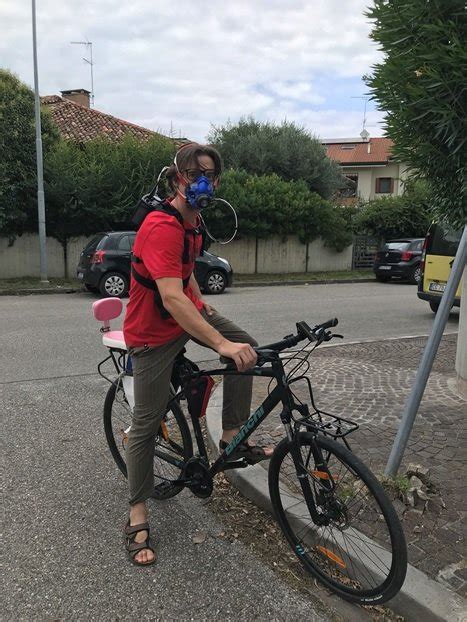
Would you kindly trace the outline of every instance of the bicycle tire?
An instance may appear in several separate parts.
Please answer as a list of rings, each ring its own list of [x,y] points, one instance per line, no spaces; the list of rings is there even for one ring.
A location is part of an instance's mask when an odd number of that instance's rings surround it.
[[[346,481],[347,473],[337,475],[337,466],[331,464],[330,457],[334,457],[357,482],[362,482],[369,492],[366,497],[362,496],[360,526],[365,513],[371,518],[370,501],[375,500],[378,514],[368,524],[364,523],[366,529],[381,530],[383,521],[388,532],[390,552],[381,544],[382,540],[370,541],[374,535],[364,535],[353,526],[347,525],[336,526],[332,524],[320,527],[313,522],[309,513],[290,453],[290,442],[285,438],[276,448],[269,467],[269,485],[270,497],[276,518],[287,540],[307,571],[334,592],[346,600],[360,604],[373,605],[385,602],[393,597],[400,589],[404,581],[407,569],[407,549],[403,530],[395,510],[381,485],[368,468],[350,451],[335,441],[307,432],[300,432],[298,440],[301,453],[315,441],[325,457],[327,467],[333,478],[335,487],[329,509],[333,504],[340,509],[336,512],[336,521],[348,516],[352,507],[358,508],[356,498],[364,488],[358,489],[350,478]],[[324,477],[322,470],[311,470],[307,467],[308,476],[315,501],[323,497],[322,493]],[[376,576],[382,571],[381,562],[388,570],[380,585],[371,585],[372,567]],[[284,483],[285,461],[288,455],[292,470],[289,466],[290,482]],[[366,548],[370,570],[360,555],[365,551],[362,547]],[[349,577],[349,570],[359,571],[359,576]],[[295,504],[289,501],[301,496],[302,500]],[[338,543],[348,544],[351,554]],[[294,485],[298,492],[296,498],[292,494]],[[312,454],[313,468],[317,469]],[[333,532],[334,526],[339,533]],[[388,554],[391,558],[389,567]]]
[[[128,439],[128,432],[131,425],[131,410],[125,397],[122,384],[117,381],[110,386],[105,399],[103,417],[106,440],[113,458],[122,474],[127,478],[127,470],[125,458],[125,446]],[[170,442],[172,437],[178,441],[173,443],[173,447],[167,448],[167,443],[162,446],[162,433],[161,428],[156,436],[155,453],[158,449],[158,444],[179,457],[176,459],[183,463],[193,456],[193,443],[188,425],[180,405],[173,401],[165,416],[166,431],[170,428]],[[155,485],[152,497],[159,500],[167,499],[176,495],[183,489],[183,484],[178,485],[174,483],[168,485],[167,480],[175,480],[181,477],[181,469],[165,461],[161,457],[165,450],[154,455],[154,475]],[[121,408],[118,420],[116,414],[116,396],[121,393],[119,402]],[[116,443],[116,433],[121,439],[120,443]],[[173,469],[164,466],[164,462]]]

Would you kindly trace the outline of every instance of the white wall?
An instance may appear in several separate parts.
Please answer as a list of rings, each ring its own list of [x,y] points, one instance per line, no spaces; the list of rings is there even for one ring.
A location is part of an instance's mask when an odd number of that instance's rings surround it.
[[[230,262],[235,272],[243,274],[250,274],[255,272],[256,252],[256,239],[243,239],[241,240],[235,240],[228,244],[223,245],[219,244],[212,244],[209,248],[209,252],[224,258]]]
[[[339,254],[325,246],[322,240],[316,240],[308,245],[308,267],[307,264],[307,246],[303,244],[294,236],[288,236],[285,240],[278,236],[263,240],[248,239],[244,240],[236,240],[226,245],[212,244],[209,251],[229,260],[236,274],[269,273],[283,273],[350,270],[352,262],[352,245]],[[0,237],[0,278],[18,278],[26,276],[39,277],[39,240],[37,234],[28,234],[17,238],[12,246],[8,248],[8,240]],[[47,274],[51,277],[65,277],[63,247],[53,238],[47,238]],[[80,237],[68,241],[68,277],[75,277],[80,253],[90,238]]]
[[[20,278],[25,276],[40,277],[39,258],[39,238],[37,234],[24,234],[16,239],[12,246],[8,246],[8,239],[0,236],[0,278]],[[63,249],[59,242],[53,238],[47,237],[46,243],[47,255],[47,273],[49,277],[63,277],[65,273]],[[79,255],[89,238],[80,237],[68,242],[68,258],[69,276],[75,276]]]
[[[342,172],[345,174],[354,174],[358,175],[357,191],[360,198],[366,201],[386,196],[396,196],[402,194],[403,188],[403,181],[407,176],[407,170],[405,166],[393,163],[383,166],[370,166],[344,167]],[[394,179],[394,190],[393,194],[375,194],[376,182],[377,177],[390,177]]]
[[[343,252],[339,253],[325,246],[320,238],[308,244],[308,266],[307,262],[307,246],[303,244],[294,236],[289,236],[284,241],[281,237],[277,236],[263,240],[238,240],[226,245],[212,244],[209,251],[229,260],[235,272],[241,274],[265,273],[273,274],[301,272],[309,272],[351,270],[352,264],[352,245],[346,248]],[[255,260],[256,250],[257,243],[257,267]]]

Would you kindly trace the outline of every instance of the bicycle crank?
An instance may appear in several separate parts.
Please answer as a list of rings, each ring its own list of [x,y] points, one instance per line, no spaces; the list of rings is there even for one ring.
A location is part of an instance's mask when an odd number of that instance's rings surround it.
[[[183,480],[185,480],[185,486],[189,488],[197,497],[206,498],[210,496],[213,490],[213,479],[209,471],[209,468],[202,458],[196,457],[191,457],[185,464],[182,476]]]

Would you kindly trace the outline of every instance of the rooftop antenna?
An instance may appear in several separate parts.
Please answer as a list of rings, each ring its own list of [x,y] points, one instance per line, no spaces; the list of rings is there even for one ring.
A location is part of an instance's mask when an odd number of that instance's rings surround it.
[[[362,133],[367,133],[366,126],[367,119],[366,115],[367,109],[367,104],[370,98],[367,96],[351,96],[351,98],[359,99],[363,99],[365,103],[364,104],[364,108],[362,126]]]
[[[90,65],[91,77],[91,106],[94,106],[94,90],[93,71],[93,67],[94,63],[93,62],[92,43],[87,38],[86,41],[73,41],[69,44],[84,45],[86,46],[86,52],[89,48],[90,55],[89,59],[83,57],[83,61]]]

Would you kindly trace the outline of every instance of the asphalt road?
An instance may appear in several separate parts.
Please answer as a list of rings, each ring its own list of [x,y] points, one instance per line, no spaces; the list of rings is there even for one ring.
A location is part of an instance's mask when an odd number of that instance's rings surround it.
[[[353,283],[348,284],[272,287],[233,288],[222,296],[209,296],[209,300],[219,311],[252,334],[260,344],[277,340],[294,331],[296,321],[305,320],[311,325],[335,317],[339,317],[339,332],[344,334],[346,341],[429,334],[434,316],[427,303],[417,299],[415,286],[398,283]],[[92,318],[91,304],[97,298],[90,293],[22,297],[14,296],[0,297],[0,316],[2,328],[0,338],[0,382],[94,374],[98,360],[104,358],[105,351],[102,346],[97,322]],[[216,359],[214,352],[193,344],[189,346],[189,354],[197,361]],[[453,309],[445,331],[458,331],[458,309]],[[123,317],[115,322],[115,328],[119,328]]]
[[[0,402],[2,406],[2,451],[4,478],[4,558],[2,620],[80,619],[233,620],[332,620],[330,612],[294,591],[241,544],[219,538],[224,526],[203,507],[203,502],[185,492],[172,501],[151,505],[152,523],[158,535],[158,564],[146,569],[133,568],[125,557],[122,534],[127,508],[127,487],[108,454],[102,429],[101,412],[107,385],[95,372],[96,364],[105,354],[91,310],[92,295],[82,294],[18,297],[0,297]],[[311,324],[338,315],[341,329],[349,340],[428,333],[434,318],[427,305],[417,300],[413,286],[369,284],[357,284],[234,289],[224,296],[210,298],[217,308],[264,342],[279,338],[293,329],[295,320],[307,319]],[[210,352],[196,346],[190,353],[199,360],[214,358]],[[194,544],[192,536],[199,529],[208,535],[202,544]],[[452,312],[447,329],[457,331],[458,311]]]

